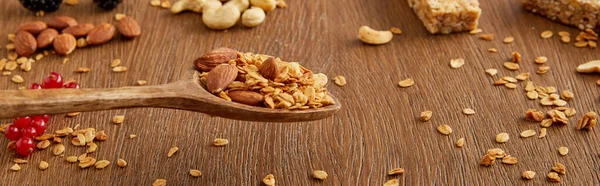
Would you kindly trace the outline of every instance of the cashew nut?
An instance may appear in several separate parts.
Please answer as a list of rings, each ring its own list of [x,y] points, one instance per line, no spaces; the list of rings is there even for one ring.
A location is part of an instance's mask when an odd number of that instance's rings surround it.
[[[250,0],[250,4],[253,6],[256,6],[261,8],[266,12],[274,10],[276,7],[277,1],[275,0]]]
[[[206,26],[212,29],[218,30],[222,30],[227,29],[235,25],[240,18],[241,14],[239,9],[235,6],[223,6],[217,9],[207,8],[205,7],[203,11],[202,19]]]
[[[202,11],[205,12],[209,10],[216,10],[222,7],[222,3],[218,0],[206,0],[203,5],[202,7]]]
[[[199,13],[203,12],[202,11],[202,7],[205,1],[206,0],[179,0],[171,6],[171,12],[175,14],[179,13],[183,11],[187,10]]]
[[[365,43],[376,45],[384,44],[390,42],[393,37],[393,33],[392,32],[388,30],[384,31],[378,31],[371,28],[367,26],[363,26],[359,28],[358,38]]]
[[[580,65],[576,68],[576,71],[582,73],[599,73],[600,71],[600,60],[593,60]]]
[[[250,5],[249,0],[232,0],[222,5],[225,6],[233,6],[237,7],[240,11],[240,13],[241,13],[248,9],[249,5]]]
[[[254,27],[259,25],[264,21],[266,16],[264,10],[258,7],[257,7],[254,6],[249,9],[245,11],[242,15],[241,19],[242,24],[247,27]]]

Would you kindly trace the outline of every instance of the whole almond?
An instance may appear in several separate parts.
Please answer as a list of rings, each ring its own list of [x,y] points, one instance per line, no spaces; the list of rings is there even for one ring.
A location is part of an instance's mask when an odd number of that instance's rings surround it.
[[[90,45],[98,45],[103,44],[111,40],[115,34],[115,28],[112,24],[104,23],[99,25],[93,29],[89,32],[86,39],[89,46]]]
[[[223,48],[218,48],[207,53],[206,53],[199,58],[194,61],[196,68],[204,72],[208,72],[210,71],[218,65],[226,63],[237,58],[237,55],[235,51],[229,48],[221,47]]]
[[[34,36],[30,33],[26,31],[18,31],[16,35],[14,43],[16,53],[20,56],[29,56],[33,54],[37,49],[37,42]]]
[[[139,25],[136,21],[136,20],[131,17],[127,16],[126,16],[122,18],[117,22],[116,27],[120,33],[124,36],[128,38],[133,38],[139,36],[141,33],[141,29]]]
[[[275,78],[279,76],[280,73],[277,65],[277,61],[273,58],[268,58],[270,59],[265,60],[257,71],[264,77],[270,80],[275,80]]]
[[[53,45],[56,52],[61,55],[67,55],[73,52],[76,47],[76,42],[77,42],[74,36],[70,34],[66,33],[65,33],[58,35],[54,40]]]
[[[75,37],[85,37],[94,27],[94,25],[87,23],[85,24],[80,24],[68,27],[63,30],[62,29],[62,33],[67,33],[72,35]]]
[[[224,64],[215,67],[208,73],[207,80],[207,88],[209,92],[216,94],[221,92],[222,91],[233,82],[236,78],[238,73],[238,68],[234,65]]]
[[[264,101],[264,96],[261,94],[256,92],[240,90],[241,91],[233,91],[228,93],[228,95],[231,99],[231,100],[235,102],[253,106],[261,106]]]
[[[60,30],[73,26],[78,25],[78,23],[74,18],[67,16],[57,16],[55,17],[54,17],[47,22],[47,26],[51,28],[56,28],[54,29]]]
[[[53,42],[56,36],[58,36],[58,32],[54,29],[52,28],[48,28],[44,30],[37,36],[37,40],[38,48],[45,48],[51,45]]]
[[[20,31],[25,31],[35,35],[39,34],[41,31],[47,28],[47,24],[41,21],[36,21],[32,22],[28,22],[21,25],[17,32]]]

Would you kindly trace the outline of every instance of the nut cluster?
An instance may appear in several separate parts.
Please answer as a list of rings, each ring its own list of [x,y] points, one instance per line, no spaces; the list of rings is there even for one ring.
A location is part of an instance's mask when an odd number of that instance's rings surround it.
[[[296,62],[286,62],[274,57],[266,55],[249,53],[241,53],[228,48],[219,48],[205,54],[201,57],[195,60],[195,67],[202,72],[200,76],[208,91],[226,100],[253,106],[264,106],[274,109],[291,109],[289,110],[318,108],[334,104],[334,100],[328,95],[325,86],[328,82],[327,76],[321,73],[316,74],[302,66]]]
[[[273,11],[278,7],[283,8],[288,7],[284,0],[200,0],[179,0],[171,6],[170,1],[152,0],[150,4],[153,6],[159,6],[165,8],[170,8],[173,14],[177,14],[184,11],[190,11],[198,13],[202,13],[202,20],[207,27],[217,30],[224,30],[232,27],[241,20],[242,25],[249,27],[255,27],[261,24],[266,19],[266,12]]]

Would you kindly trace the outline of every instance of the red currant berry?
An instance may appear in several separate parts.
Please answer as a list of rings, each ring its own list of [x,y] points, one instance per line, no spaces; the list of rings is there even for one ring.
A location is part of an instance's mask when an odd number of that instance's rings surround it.
[[[29,126],[31,124],[32,120],[32,118],[28,116],[24,117],[16,118],[13,120],[13,123],[16,127],[22,129],[20,128],[25,128]]]
[[[69,82],[63,85],[65,86],[62,87],[66,88],[70,88],[79,89],[80,87],[78,83],[74,82]]]
[[[35,128],[36,132],[37,130],[38,135],[44,133],[46,129],[46,123],[44,119],[40,118],[34,118],[34,119],[31,125],[29,126]]]
[[[50,75],[49,75],[43,79],[42,88],[48,89],[57,88],[62,88],[63,84],[63,79],[61,75],[59,73],[55,72],[51,72]]]
[[[36,89],[34,90],[42,89],[41,85],[37,83],[33,83],[30,88],[31,89]]]
[[[21,130],[22,136],[23,137],[27,137],[34,138],[38,136],[38,134],[37,130],[33,127],[28,127],[26,128],[25,128]]]
[[[10,124],[5,130],[5,134],[6,138],[12,141],[17,140],[21,137],[21,133],[20,129],[15,126],[16,125]]]
[[[34,141],[32,138],[26,137],[21,137],[16,143],[16,150],[19,155],[26,156],[30,155],[34,150]]]
[[[45,123],[49,123],[48,122],[50,118],[50,116],[48,115],[43,115],[39,116],[33,116],[33,120],[35,121],[37,119],[43,119]]]

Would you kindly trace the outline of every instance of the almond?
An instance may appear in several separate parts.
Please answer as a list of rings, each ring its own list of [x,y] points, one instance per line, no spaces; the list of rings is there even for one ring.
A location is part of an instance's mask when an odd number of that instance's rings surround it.
[[[264,77],[270,80],[274,80],[273,81],[279,76],[279,72],[277,64],[277,62],[274,58],[270,58],[266,60],[265,60],[257,71]]]
[[[44,30],[37,36],[37,42],[38,48],[45,48],[51,45],[53,42],[56,36],[58,36],[58,32],[54,29],[52,28],[48,28]]]
[[[228,93],[228,95],[231,99],[231,100],[235,102],[253,106],[261,106],[264,101],[264,96],[261,94],[256,92],[250,91],[246,91],[240,90],[242,91],[233,91]]]
[[[35,21],[33,22],[28,22],[21,25],[17,32],[20,31],[25,31],[35,35],[39,34],[41,31],[47,28],[47,24],[43,22],[39,21]]]
[[[79,24],[77,25],[72,26],[65,28],[66,29],[62,30],[62,33],[67,33],[72,35],[75,37],[85,37],[94,27],[94,25],[90,24]]]
[[[232,83],[236,78],[238,73],[238,68],[234,65],[225,64],[214,67],[208,74],[207,79],[207,87],[208,91],[215,94],[219,93]]]
[[[58,16],[54,17],[47,22],[47,26],[51,28],[54,28],[60,30],[73,26],[78,25],[78,23],[74,18],[67,16]]]
[[[226,63],[237,58],[237,55],[235,51],[229,48],[222,47],[224,48],[218,48],[207,53],[206,53],[199,58],[194,61],[196,68],[204,72],[208,72],[210,71],[218,65]]]
[[[26,31],[18,31],[16,35],[14,43],[16,53],[20,56],[29,56],[33,54],[37,49],[37,42],[33,35],[30,33]]]
[[[107,23],[103,23],[98,26],[90,31],[87,36],[86,40],[89,46],[90,45],[98,45],[103,44],[111,40],[115,34],[115,27],[112,25]]]
[[[65,33],[58,35],[54,40],[53,45],[56,52],[61,55],[67,55],[73,52],[76,47],[76,42],[77,42],[74,36],[70,34],[66,33]]]
[[[117,22],[116,27],[120,33],[124,36],[129,38],[133,38],[139,36],[141,33],[141,29],[138,23],[132,17],[126,16],[122,18]]]

